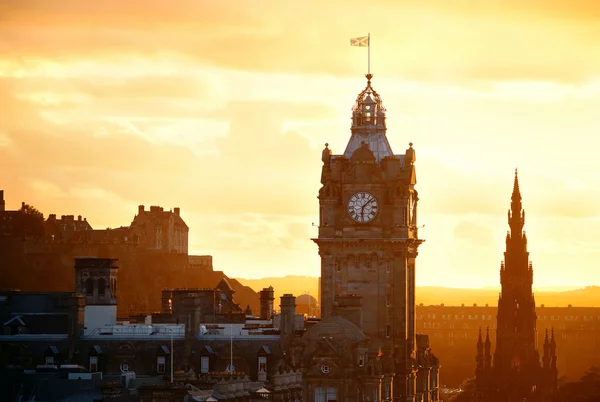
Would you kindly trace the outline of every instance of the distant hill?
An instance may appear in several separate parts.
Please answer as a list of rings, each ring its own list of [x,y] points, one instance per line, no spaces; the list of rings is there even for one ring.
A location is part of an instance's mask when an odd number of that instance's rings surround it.
[[[417,302],[426,305],[432,305],[444,303],[446,305],[459,305],[463,304],[467,305],[476,303],[482,305],[497,305],[500,288],[467,289],[438,287],[418,287],[416,296]],[[543,304],[549,307],[565,307],[569,305],[584,307],[600,307],[600,286],[589,286],[582,289],[563,291],[547,291],[543,290],[537,291],[534,288],[534,293],[537,307]]]
[[[474,304],[485,305],[497,305],[500,288],[490,288],[472,289],[423,286],[417,288],[416,301],[425,305],[443,304],[448,305],[470,305]],[[237,279],[242,284],[248,286],[258,292],[264,287],[273,286],[275,293],[275,305],[277,309],[280,296],[285,293],[291,293],[297,296],[308,292],[318,299],[318,278],[309,276],[286,276],[284,277],[273,277],[258,279]],[[537,307],[543,304],[547,306],[565,306],[569,305],[587,307],[600,307],[600,286],[589,286],[581,289],[561,291],[551,291],[543,289],[538,291],[534,290]]]
[[[257,292],[269,286],[273,286],[275,295],[275,302],[274,300],[275,309],[278,310],[280,298],[284,293],[290,293],[297,296],[308,293],[318,299],[318,278],[310,276],[287,276],[283,277],[272,277],[257,279],[250,279],[236,278],[242,284],[250,287]]]

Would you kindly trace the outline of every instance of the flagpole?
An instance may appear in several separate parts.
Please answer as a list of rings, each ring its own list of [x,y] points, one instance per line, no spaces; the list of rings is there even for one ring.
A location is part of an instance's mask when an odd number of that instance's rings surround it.
[[[370,74],[370,33],[368,33],[368,74]]]

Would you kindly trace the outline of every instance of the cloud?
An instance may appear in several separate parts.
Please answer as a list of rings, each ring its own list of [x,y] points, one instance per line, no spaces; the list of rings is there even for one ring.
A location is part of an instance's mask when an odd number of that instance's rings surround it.
[[[487,2],[476,7],[462,2],[378,2],[365,9],[363,2],[304,3],[296,6],[275,2],[258,7],[251,3],[227,2],[179,2],[176,8],[169,2],[158,1],[149,6],[146,2],[132,1],[127,4],[108,1],[98,5],[70,5],[66,7],[50,7],[41,1],[11,6],[0,32],[0,52],[10,58],[54,60],[61,63],[77,60],[103,59],[118,63],[131,58],[161,60],[182,57],[191,63],[208,64],[226,68],[258,71],[339,74],[356,74],[363,65],[363,49],[349,48],[348,37],[364,34],[355,30],[367,20],[378,21],[373,37],[373,62],[380,74],[419,80],[526,79],[532,78],[574,82],[584,80],[598,73],[600,57],[594,49],[600,35],[597,27],[600,6],[591,1],[542,3],[538,1],[526,2]],[[341,6],[345,11],[345,19],[337,18]]]
[[[462,215],[477,214],[505,216],[510,204],[514,180],[513,174],[508,166],[506,172],[475,169],[464,170],[459,166],[453,165],[450,161],[437,158],[428,157],[417,165],[420,196],[419,213],[425,216],[429,214],[453,214]],[[582,219],[589,219],[600,216],[600,192],[592,180],[582,181],[580,177],[559,170],[548,171],[538,168],[532,162],[533,169],[521,169],[519,180],[523,206],[528,215],[564,217]]]
[[[454,229],[454,236],[460,239],[464,239],[481,246],[488,247],[495,245],[494,236],[492,229],[488,227],[464,220],[461,220]]]

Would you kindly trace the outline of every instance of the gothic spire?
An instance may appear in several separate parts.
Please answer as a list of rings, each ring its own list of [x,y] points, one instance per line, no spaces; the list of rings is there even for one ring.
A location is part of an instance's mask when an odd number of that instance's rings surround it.
[[[518,177],[518,172],[515,168],[515,175],[512,195],[511,198],[511,208],[508,214],[508,219],[509,225],[511,229],[511,235],[516,236],[520,235],[524,224],[524,212],[522,209],[522,205],[521,201],[522,199],[519,186]]]
[[[491,342],[489,332],[489,325],[486,330],[485,349],[485,367],[487,368],[491,368],[492,364],[491,347]]]

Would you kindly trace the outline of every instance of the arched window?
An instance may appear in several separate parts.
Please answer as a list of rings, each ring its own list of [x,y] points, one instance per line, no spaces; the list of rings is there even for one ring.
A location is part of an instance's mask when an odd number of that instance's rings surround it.
[[[105,293],[106,283],[104,278],[100,278],[99,280],[98,278],[98,295],[105,295]]]
[[[88,278],[86,281],[86,295],[92,296],[94,293],[94,281],[92,278]]]

